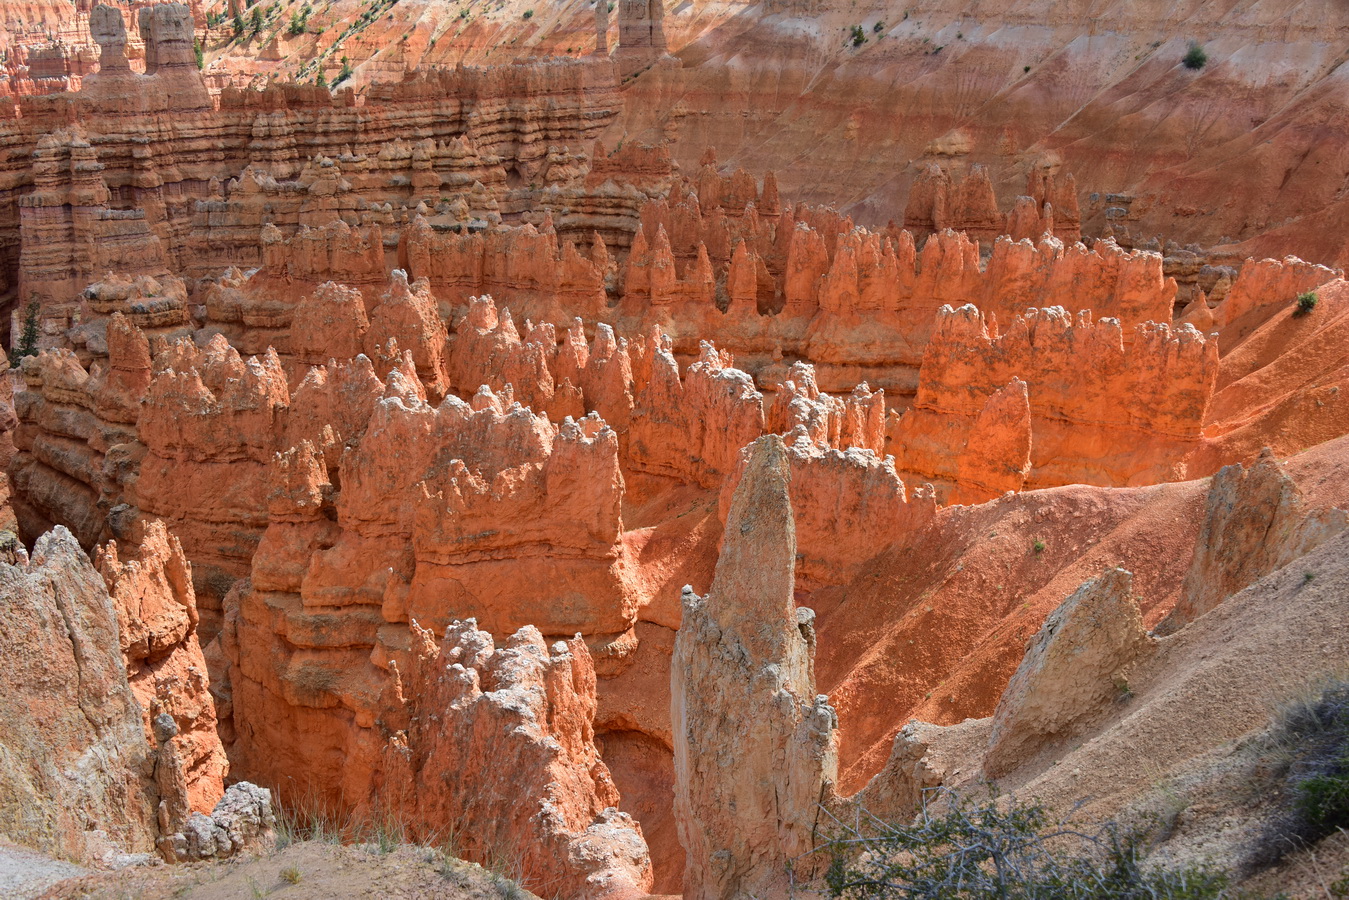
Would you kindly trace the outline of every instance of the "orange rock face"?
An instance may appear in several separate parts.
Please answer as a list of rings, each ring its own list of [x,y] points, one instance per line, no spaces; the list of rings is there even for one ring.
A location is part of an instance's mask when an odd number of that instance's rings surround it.
[[[463,837],[458,849],[470,857],[489,859],[506,848],[519,848],[522,880],[534,890],[568,896],[629,899],[647,895],[653,881],[647,847],[633,818],[615,809],[619,796],[594,745],[595,676],[589,653],[580,639],[548,645],[536,628],[521,628],[500,648],[470,620],[449,625],[438,648],[432,633],[413,625],[410,664],[405,675],[394,666],[381,723],[394,731],[385,751],[385,769],[379,803],[424,834],[454,833]]]
[[[192,811],[209,815],[221,798],[228,766],[217,730],[216,710],[209,688],[207,666],[197,634],[198,619],[190,569],[180,544],[157,519],[148,525],[136,559],[120,560],[116,543],[110,541],[95,558],[95,565],[104,579],[117,614],[121,647],[132,692],[142,710],[147,739],[154,744],[153,720],[164,713],[172,716],[178,730],[171,740],[184,769],[187,804]]]
[[[925,356],[914,406],[895,422],[891,437],[900,470],[943,487],[968,480],[967,496],[985,500],[997,490],[1078,482],[1122,485],[1173,480],[1186,455],[1196,450],[1218,370],[1218,344],[1186,324],[1175,330],[1150,323],[1136,326],[1128,346],[1118,319],[1091,320],[1085,312],[1075,320],[1061,308],[1030,310],[1010,322],[1004,334],[972,304],[957,310],[943,307]],[[966,452],[953,460],[946,448],[964,445]]]

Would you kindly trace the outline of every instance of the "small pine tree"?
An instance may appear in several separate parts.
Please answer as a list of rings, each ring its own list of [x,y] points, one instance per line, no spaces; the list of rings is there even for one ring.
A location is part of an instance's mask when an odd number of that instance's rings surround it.
[[[198,39],[194,41],[194,55],[197,68],[200,70],[204,68],[204,51],[200,40]]]
[[[234,33],[236,37],[242,35],[245,28],[245,24],[241,14],[236,13],[233,18],[233,23]]]
[[[340,84],[352,77],[353,71],[348,57],[344,55],[341,59],[341,68],[338,75],[334,81],[334,85]]]
[[[11,361],[12,367],[17,368],[24,357],[36,355],[38,351],[39,329],[38,318],[40,307],[36,300],[31,300],[26,309],[23,330]]]
[[[325,89],[329,86],[323,71],[320,69],[317,76],[316,83],[317,86]]]
[[[261,7],[254,7],[252,13],[250,26],[252,35],[257,35],[262,31],[264,24]]]

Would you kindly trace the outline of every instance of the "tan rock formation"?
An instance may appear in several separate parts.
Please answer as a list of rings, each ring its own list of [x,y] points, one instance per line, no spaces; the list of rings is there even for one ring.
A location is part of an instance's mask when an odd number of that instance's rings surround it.
[[[1128,691],[1130,668],[1150,652],[1150,640],[1143,627],[1137,603],[1131,595],[1132,574],[1117,567],[1084,584],[1045,620],[1004,692],[996,710],[984,765],[986,773],[996,778],[1021,765],[1050,742],[1068,740]]]
[[[910,495],[894,469],[894,460],[854,446],[842,451],[797,432],[790,436],[786,451],[796,547],[795,574],[797,587],[808,590],[826,584],[846,582],[860,575],[869,561],[905,534],[928,523],[937,510],[930,486],[920,486]],[[724,482],[721,494],[721,513],[727,524],[735,493],[747,472],[755,443],[741,450],[738,470]]]
[[[1236,463],[1214,474],[1207,498],[1202,528],[1196,541],[1194,557],[1175,608],[1159,626],[1158,633],[1167,634],[1176,631],[1267,574],[1308,553],[1349,526],[1349,514],[1339,508],[1308,509],[1302,492],[1267,447],[1249,468]]]
[[[813,825],[821,799],[831,795],[836,769],[836,717],[825,696],[815,694],[813,613],[793,604],[795,549],[788,457],[780,438],[769,436],[756,441],[734,497],[711,590],[704,598],[685,588],[684,615],[671,664],[675,770],[675,807],[680,839],[686,851],[685,897],[725,898],[776,893],[784,888],[788,862],[814,847]]]
[[[7,761],[0,769],[0,815],[5,833],[36,848],[73,859],[94,861],[111,852],[142,853],[155,849],[157,791],[147,777],[153,762],[138,706],[120,657],[117,615],[102,581],[69,531],[59,527],[38,539],[30,560],[19,545],[11,544],[0,570],[4,602],[0,604],[0,617],[5,637],[0,644],[3,714],[0,718],[0,751]]]
[[[209,816],[195,811],[182,825],[181,830],[161,839],[161,853],[171,862],[218,860],[249,854],[266,854],[276,847],[275,820],[270,791],[247,782],[238,782],[228,788]]]

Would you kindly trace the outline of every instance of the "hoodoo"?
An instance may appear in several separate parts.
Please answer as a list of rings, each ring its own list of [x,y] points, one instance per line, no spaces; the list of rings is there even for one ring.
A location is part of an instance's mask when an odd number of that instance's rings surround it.
[[[924,877],[940,870],[978,894],[1057,896],[1055,885],[1109,883],[1092,898],[1338,897],[1349,882],[1349,569],[1349,282],[1345,17],[1327,0],[1173,7],[780,0],[451,3],[447,0],[17,0],[0,4],[0,692],[0,894],[88,898],[285,894],[600,898],[937,897]]]

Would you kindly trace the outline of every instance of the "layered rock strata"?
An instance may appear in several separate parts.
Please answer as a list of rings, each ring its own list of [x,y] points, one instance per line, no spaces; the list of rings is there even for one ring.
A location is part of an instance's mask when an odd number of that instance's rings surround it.
[[[213,104],[193,57],[193,27],[188,7],[170,2],[139,10],[146,66],[142,75],[128,66],[126,23],[118,10],[95,6],[93,36],[102,45],[102,65],[76,92],[21,99],[0,121],[4,142],[15,150],[0,166],[0,290],[15,288],[25,298],[36,295],[58,331],[69,326],[77,293],[113,265],[124,275],[164,276],[165,266],[196,275],[228,262],[257,262],[260,252],[257,229],[270,222],[290,232],[301,224],[389,224],[431,207],[447,227],[466,228],[474,221],[500,220],[501,203],[518,212],[547,187],[579,188],[584,171],[566,163],[597,137],[618,112],[614,67],[608,60],[552,61],[493,69],[458,68],[372,89],[360,104],[353,95],[291,85],[261,91],[227,91]]]

